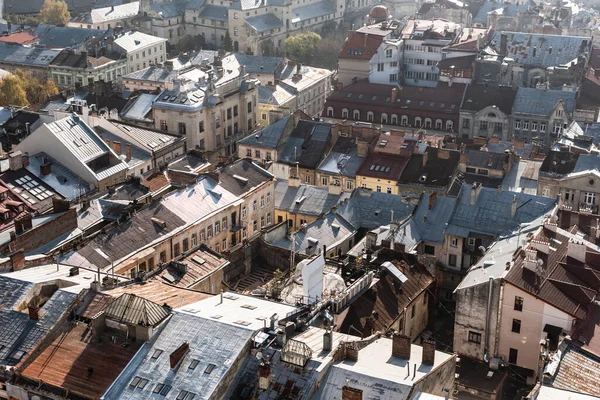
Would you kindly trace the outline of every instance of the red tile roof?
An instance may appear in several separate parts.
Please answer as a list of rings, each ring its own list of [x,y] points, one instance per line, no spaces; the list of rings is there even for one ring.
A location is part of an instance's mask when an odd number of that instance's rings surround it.
[[[11,43],[26,45],[31,44],[38,41],[38,38],[26,32],[17,32],[6,36],[0,36],[0,42]]]
[[[377,51],[377,50],[383,41],[384,37],[377,35],[360,32],[349,33],[349,37],[344,44],[338,56],[341,59],[357,59],[370,60]]]

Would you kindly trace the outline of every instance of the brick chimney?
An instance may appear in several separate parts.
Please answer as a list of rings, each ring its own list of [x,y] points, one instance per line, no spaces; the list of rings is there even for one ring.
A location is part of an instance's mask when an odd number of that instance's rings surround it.
[[[177,366],[187,353],[189,350],[189,343],[185,342],[181,345],[174,351],[170,354],[170,368],[173,369]]]
[[[129,144],[126,144],[126,158],[127,160],[131,160],[132,155],[131,144],[127,143]]]
[[[422,364],[428,365],[432,365],[434,364],[435,354],[435,350],[436,342],[431,340],[425,340],[422,344]]]
[[[36,305],[36,304],[32,304],[28,306],[28,310],[29,316],[31,320],[38,321],[39,319],[39,306]]]
[[[258,370],[259,378],[259,388],[263,390],[267,390],[271,382],[271,368],[270,363],[266,362],[267,363],[261,363]]]
[[[28,213],[20,217],[16,218],[15,218],[14,222],[16,235],[19,235],[28,230],[32,228],[32,214]]]
[[[44,158],[40,166],[40,174],[44,176],[46,176],[50,174],[51,172],[51,163],[45,158]]]
[[[117,155],[120,155],[122,151],[122,147],[121,142],[115,141],[113,143],[113,149]]]
[[[65,212],[69,210],[70,208],[70,204],[68,200],[57,197],[54,197],[52,200],[53,208],[53,212],[56,213]]]
[[[391,98],[391,102],[393,105],[396,101],[398,96],[398,89],[399,88],[395,87],[393,88],[392,89]]]
[[[348,386],[344,386],[342,389],[342,400],[362,400],[363,398],[363,391],[360,389],[353,388]]]
[[[356,362],[358,361],[358,353],[359,353],[358,349],[354,344],[350,343],[349,342],[346,346],[346,359]]]
[[[23,250],[24,249],[20,249],[10,254],[10,258],[12,269],[13,271],[22,270],[25,266],[25,254]]]
[[[393,342],[392,343],[392,356],[401,358],[406,360],[410,359],[411,349],[411,341],[410,337],[399,333],[395,332],[392,338]]]

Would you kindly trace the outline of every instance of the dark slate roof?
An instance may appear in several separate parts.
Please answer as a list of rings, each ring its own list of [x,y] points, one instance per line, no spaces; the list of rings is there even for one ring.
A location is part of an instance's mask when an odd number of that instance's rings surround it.
[[[398,269],[408,278],[405,282],[401,283],[387,271],[379,281],[355,300],[350,306],[338,332],[351,332],[351,326],[363,333],[365,337],[370,335],[375,331],[383,332],[387,331],[403,309],[410,306],[413,300],[431,285],[434,280],[424,267],[417,264],[409,266],[404,262],[393,261],[392,266]],[[367,326],[367,318],[377,315],[373,320],[373,326]]]
[[[429,147],[426,149],[427,159],[425,166],[423,166],[423,154],[413,154],[410,159],[400,177],[399,184],[418,184],[427,186],[444,187],[448,186],[451,182],[455,171],[460,159],[460,153],[457,151]],[[439,154],[443,154],[441,158]]]
[[[150,326],[155,327],[166,318],[169,316],[170,312],[162,306],[135,295],[126,293],[122,295],[110,304],[106,309],[104,313],[105,317],[116,321],[123,324],[131,325]]]
[[[291,22],[296,23],[309,20],[313,18],[321,17],[336,13],[336,3],[332,1],[326,1],[314,2],[308,5],[304,5],[299,7],[293,8],[291,12]]]
[[[199,15],[201,18],[205,18],[210,20],[223,21],[228,21],[228,7],[209,4],[206,4],[202,9]]]
[[[256,147],[272,149],[276,149],[284,133],[287,126],[293,122],[293,117],[288,116],[244,138],[238,142],[238,144]]]
[[[76,298],[76,294],[60,290],[56,291],[40,309],[40,319],[36,321],[30,319],[25,305],[23,310],[15,308],[21,305],[34,288],[34,284],[14,279],[0,275],[0,323],[0,365],[15,365],[41,341],[60,317]]]
[[[583,122],[577,122],[583,131],[585,135],[593,138],[593,143],[598,147],[600,147],[600,123],[595,123],[587,124]]]
[[[245,19],[245,22],[249,25],[256,31],[260,33],[263,32],[283,27],[282,21],[273,14],[269,13],[251,17]]]
[[[327,188],[308,185],[302,185],[295,187],[289,186],[287,181],[283,180],[277,180],[275,184],[275,209],[281,211],[297,214],[316,216],[327,213],[340,201],[341,196],[329,193]]]
[[[495,31],[492,37],[491,45],[499,53],[502,33],[507,35],[507,50],[506,57],[514,59],[517,65],[521,65],[536,66],[544,68],[556,66],[568,65],[589,50],[591,42],[591,37],[568,36],[511,32]]]
[[[473,111],[477,112],[489,106],[497,106],[501,111],[507,115],[511,113],[517,92],[510,87],[492,87],[480,84],[475,84],[468,87],[461,106],[461,110]]]
[[[248,73],[275,74],[283,67],[284,57],[271,57],[251,55],[240,53],[235,53],[233,56],[237,59],[238,63],[245,66]]]
[[[3,3],[3,11],[4,15],[9,14],[38,14],[43,6],[44,0],[5,0]],[[90,9],[95,8],[100,8],[113,5],[119,5],[123,4],[123,0],[101,0],[97,1],[91,0],[64,0],[67,4],[69,11],[74,11],[89,12]]]
[[[380,192],[375,192],[367,189],[357,188],[352,193],[351,197],[346,199],[337,206],[337,213],[350,223],[356,228],[372,229],[389,224],[392,219],[392,210],[394,221],[400,221],[411,215],[415,207],[402,196]]]
[[[408,158],[397,155],[382,154],[373,152],[365,158],[360,168],[357,170],[356,175],[378,178],[392,181],[391,185],[396,185],[396,181],[398,181],[406,166],[410,158]]]
[[[473,17],[472,22],[482,24],[487,26],[488,20],[488,13],[497,10],[504,8],[502,15],[503,16],[513,17],[517,15],[518,12],[523,13],[528,10],[530,6],[535,6],[535,3],[532,1],[526,1],[521,4],[515,4],[507,3],[503,4],[495,1],[485,1],[481,6],[478,11]]]
[[[58,26],[46,24],[39,24],[33,34],[40,39],[40,43],[49,47],[60,48],[77,48],[83,45],[87,41],[96,37],[102,37],[106,35],[106,31],[102,30],[63,26]]]
[[[364,161],[365,157],[358,155],[357,145],[353,139],[340,137],[334,147],[320,164],[317,169],[317,171],[331,174],[338,174],[342,176],[355,177],[357,171]]]
[[[242,159],[229,166],[219,170],[219,180],[220,186],[237,196],[243,196],[251,190],[261,185],[274,179],[274,176],[252,162],[245,159]]]
[[[467,167],[473,167],[489,169],[496,170],[502,170],[505,161],[508,156],[505,154],[499,153],[495,153],[484,151],[470,150],[467,154]]]
[[[159,16],[163,18],[170,18],[179,16],[183,16],[186,7],[187,1],[183,0],[184,1],[177,1],[154,3],[151,6],[152,10],[157,17]]]
[[[540,168],[540,172],[552,174],[565,175],[573,172],[574,169],[579,157],[579,153],[573,153],[564,151],[566,152],[550,152],[545,158]]]
[[[547,116],[551,114],[555,106],[562,100],[565,104],[565,108],[568,113],[573,113],[575,106],[576,96],[576,92],[567,91],[519,87],[517,93],[512,110],[512,114],[517,113]]]
[[[300,168],[315,169],[324,156],[331,138],[331,124],[306,120],[300,120],[288,139],[284,147],[279,153],[279,157],[278,162],[289,165],[295,166],[297,161]]]

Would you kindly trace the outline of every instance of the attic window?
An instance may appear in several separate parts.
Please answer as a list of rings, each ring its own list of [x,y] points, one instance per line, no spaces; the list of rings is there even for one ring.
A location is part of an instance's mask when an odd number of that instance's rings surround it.
[[[199,360],[193,359],[195,360],[192,360],[188,368],[191,370],[194,370],[197,366],[199,364]]]
[[[296,204],[301,204],[306,198],[306,196],[304,196],[300,197],[300,198],[296,200]]]
[[[160,356],[163,352],[163,350],[157,349],[156,349],[153,354],[151,358],[154,359],[156,359],[160,357]]]
[[[136,388],[140,388],[138,389],[143,390],[149,381],[148,379],[142,378],[136,375],[130,384],[130,387],[135,389]]]
[[[216,369],[216,365],[211,363],[210,365],[209,363],[204,372],[206,374],[210,374],[214,369],[215,367]]]
[[[376,210],[375,211],[375,216],[379,216],[379,215],[381,211],[382,210],[378,209]]]
[[[157,384],[152,393],[159,394],[162,396],[166,396],[168,394],[172,387],[170,385],[162,384]]]
[[[195,398],[196,396],[196,394],[185,390],[181,390],[181,391],[177,397],[176,400],[191,400]]]
[[[253,310],[257,308],[256,306],[248,304],[244,304],[246,305],[242,305],[241,307],[247,309]]]

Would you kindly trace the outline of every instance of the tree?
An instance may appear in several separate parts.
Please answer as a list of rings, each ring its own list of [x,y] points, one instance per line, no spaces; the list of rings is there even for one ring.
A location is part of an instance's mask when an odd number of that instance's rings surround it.
[[[317,44],[321,39],[320,35],[314,32],[305,32],[295,36],[291,36],[285,39],[285,44],[289,58],[295,61],[308,64],[310,63]]]
[[[186,53],[195,50],[195,38],[188,34],[180,38],[176,45],[173,47],[171,52],[172,56],[177,56],[182,53]]]
[[[40,23],[55,25],[64,25],[71,17],[67,5],[64,1],[60,0],[45,0],[45,1],[40,11],[39,18]]]
[[[18,106],[25,106],[29,104],[27,97],[26,92],[21,83],[20,78],[15,75],[8,75],[0,81],[0,106],[9,106],[13,105]]]
[[[228,52],[234,51],[233,50],[233,42],[228,30],[226,32],[223,43],[223,49]]]

